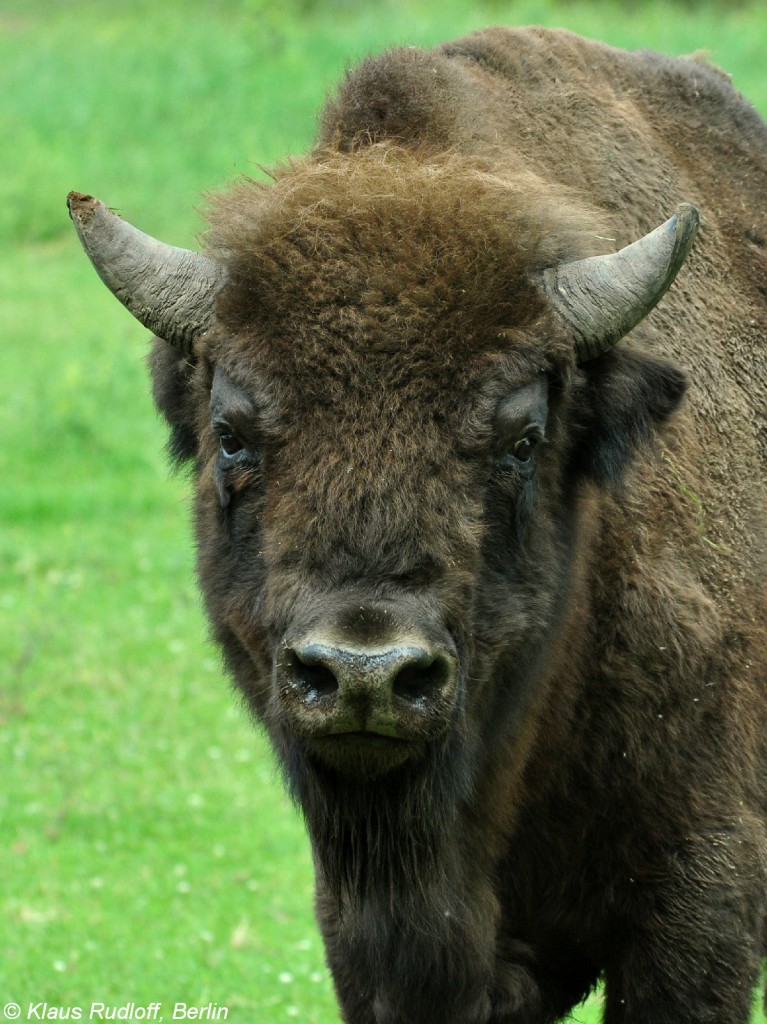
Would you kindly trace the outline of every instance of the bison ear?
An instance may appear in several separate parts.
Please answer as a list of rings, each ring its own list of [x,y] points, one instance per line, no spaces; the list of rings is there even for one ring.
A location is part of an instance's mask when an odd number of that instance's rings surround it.
[[[624,349],[616,349],[583,366],[587,381],[588,395],[583,406],[586,416],[584,434],[575,449],[576,470],[588,476],[604,488],[619,486],[626,470],[637,450],[651,441],[659,428],[679,406],[688,384],[684,372],[673,363]]]
[[[197,449],[196,405],[194,401],[196,364],[180,353],[179,349],[159,338],[155,337],[148,361],[152,382],[152,391],[155,405],[170,427],[168,451],[175,465],[179,466],[195,457]]]

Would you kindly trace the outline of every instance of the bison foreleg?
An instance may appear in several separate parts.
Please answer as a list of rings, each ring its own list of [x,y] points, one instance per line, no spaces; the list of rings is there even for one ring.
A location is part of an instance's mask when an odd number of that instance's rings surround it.
[[[662,870],[651,881],[633,880],[636,890],[630,919],[625,922],[615,955],[606,972],[607,990],[606,1024],[746,1024],[750,1020],[752,996],[759,974],[762,926],[765,913],[765,849],[758,828],[750,829],[741,823],[684,840],[666,859]]]
[[[355,905],[343,905],[318,887],[318,917],[344,1021],[348,1024],[489,1024],[496,1019],[492,1009],[495,986],[495,924],[499,911],[492,891],[464,891],[461,901],[450,900],[435,886],[428,901],[412,893],[406,902],[400,892],[393,901],[370,897]]]

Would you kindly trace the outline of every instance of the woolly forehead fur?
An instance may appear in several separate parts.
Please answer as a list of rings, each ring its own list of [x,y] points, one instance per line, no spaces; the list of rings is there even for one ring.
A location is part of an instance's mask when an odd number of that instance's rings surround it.
[[[530,330],[546,309],[536,278],[542,268],[597,252],[595,225],[604,232],[605,225],[561,187],[544,186],[533,174],[504,178],[491,164],[452,154],[424,154],[381,143],[348,154],[328,153],[280,167],[270,185],[245,180],[211,201],[207,252],[228,266],[228,283],[219,300],[219,318],[227,333],[257,349],[270,372],[297,373],[305,379],[341,362],[381,363],[382,383],[402,384],[403,366],[435,362],[453,372],[473,355],[512,352],[521,357],[527,374],[571,359],[570,342],[562,331]]]

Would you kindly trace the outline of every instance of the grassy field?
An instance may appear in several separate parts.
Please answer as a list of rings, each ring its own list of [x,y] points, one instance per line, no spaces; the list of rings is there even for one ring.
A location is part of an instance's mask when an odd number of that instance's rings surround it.
[[[163,1003],[167,1020],[175,1002],[227,1006],[231,1022],[274,1024],[292,1019],[328,1024],[338,1019],[311,911],[311,864],[301,824],[285,798],[265,744],[229,690],[205,631],[194,584],[186,480],[169,477],[163,455],[163,433],[148,399],[143,332],[100,285],[79,249],[63,203],[70,188],[95,193],[146,230],[178,245],[194,245],[201,193],[309,144],[318,106],[346,66],[363,53],[395,43],[431,43],[488,23],[539,23],[562,26],[630,48],[651,47],[674,55],[705,48],[765,114],[767,10],[762,0],[734,6],[535,1],[466,5],[438,0],[273,4],[265,0],[124,0],[5,0],[0,11],[0,177],[0,309],[4,331],[0,354],[0,746],[4,783],[0,800],[0,1004],[47,1001],[53,1007]],[[597,996],[575,1016],[581,1022],[598,1020]]]

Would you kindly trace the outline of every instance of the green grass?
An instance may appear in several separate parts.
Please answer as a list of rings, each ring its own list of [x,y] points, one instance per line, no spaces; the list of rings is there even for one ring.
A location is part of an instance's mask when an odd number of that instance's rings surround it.
[[[163,435],[148,398],[142,331],[106,292],[86,263],[68,222],[63,199],[69,189],[93,192],[147,230],[177,244],[192,245],[201,224],[194,210],[204,191],[308,146],[321,100],[349,63],[365,52],[396,43],[431,43],[491,22],[559,25],[627,47],[649,46],[672,54],[706,49],[765,114],[767,83],[763,69],[767,11],[760,0],[736,6],[641,4],[525,1],[468,6],[456,2],[296,3],[127,0],[119,6],[105,0],[5,0],[0,16],[0,241],[0,305],[4,336],[0,351],[0,745],[4,782],[0,808],[0,999],[88,1007],[92,999],[119,1002],[214,1002],[232,1008],[228,1020],[269,1024],[293,1019],[328,1024],[338,1019],[311,911],[311,864],[300,821],[287,803],[265,744],[229,690],[206,636],[194,582],[186,480],[169,478],[162,451]],[[598,1020],[597,998],[576,1015],[584,1023]]]

